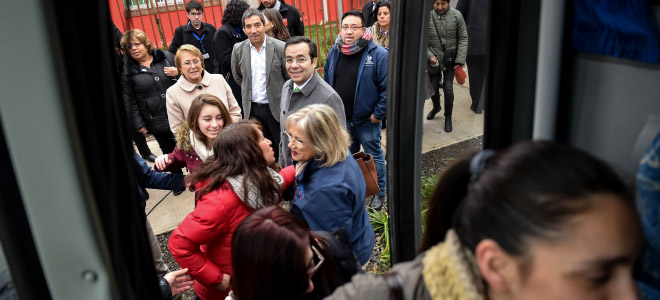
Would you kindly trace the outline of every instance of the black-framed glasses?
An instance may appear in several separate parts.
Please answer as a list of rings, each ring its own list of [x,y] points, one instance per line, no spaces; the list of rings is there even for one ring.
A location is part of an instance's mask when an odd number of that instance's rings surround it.
[[[301,57],[303,56],[295,58],[286,58],[285,60],[286,64],[293,64],[294,60],[297,64],[302,64],[309,60],[305,57]]]
[[[310,277],[314,275],[320,268],[325,260],[324,256],[323,256],[317,248],[313,245],[311,245],[311,247],[313,254],[313,258],[316,262],[309,275]]]
[[[201,17],[203,14],[202,12],[194,13],[190,12],[192,13],[188,13],[190,14],[188,15],[195,16]]]
[[[285,134],[291,142],[297,143],[299,147],[302,147],[303,146],[303,142],[299,140],[295,139],[286,131],[284,131]]]

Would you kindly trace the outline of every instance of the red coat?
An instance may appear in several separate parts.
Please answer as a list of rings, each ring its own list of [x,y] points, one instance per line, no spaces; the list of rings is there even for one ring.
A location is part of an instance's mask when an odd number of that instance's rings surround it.
[[[214,288],[222,282],[223,273],[232,274],[230,245],[233,233],[238,224],[252,212],[240,199],[233,190],[230,184],[225,182],[220,188],[203,196],[197,203],[195,210],[186,216],[182,223],[173,231],[168,244],[171,253],[181,268],[187,268],[195,280],[193,288],[200,297],[205,300],[224,300],[230,290],[220,291]],[[278,172],[284,179],[282,190],[291,186],[295,179],[295,166],[290,166]]]

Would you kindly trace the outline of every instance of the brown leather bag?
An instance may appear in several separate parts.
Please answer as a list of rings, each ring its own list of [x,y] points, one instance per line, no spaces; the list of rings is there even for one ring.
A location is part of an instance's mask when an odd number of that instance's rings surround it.
[[[378,185],[377,173],[375,165],[373,158],[371,154],[365,154],[363,151],[353,154],[354,159],[356,160],[362,172],[366,185],[366,193],[365,197],[370,197],[381,192]]]

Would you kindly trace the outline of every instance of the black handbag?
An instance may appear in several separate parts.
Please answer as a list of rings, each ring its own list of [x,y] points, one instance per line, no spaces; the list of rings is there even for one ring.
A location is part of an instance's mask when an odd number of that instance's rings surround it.
[[[446,50],[445,46],[439,33],[437,30],[437,27],[436,22],[434,17],[432,17],[432,20],[434,24],[434,28],[438,37],[439,41],[440,41],[443,52],[443,65],[447,68],[453,68],[457,56],[457,52],[454,50]]]

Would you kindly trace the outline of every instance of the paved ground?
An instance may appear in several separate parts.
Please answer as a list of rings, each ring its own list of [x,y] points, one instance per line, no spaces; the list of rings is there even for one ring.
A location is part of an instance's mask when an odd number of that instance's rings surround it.
[[[430,99],[425,102],[424,110],[422,152],[424,153],[483,135],[483,114],[479,115],[474,114],[469,108],[471,102],[469,94],[469,82],[462,86],[454,83],[454,89],[455,99],[453,117],[453,131],[449,133],[444,132],[444,119],[442,110],[433,120],[426,120],[425,117],[432,106]],[[146,210],[155,234],[160,234],[174,229],[194,207],[194,197],[192,192],[187,191],[176,197],[169,191],[153,190],[149,189],[150,197],[146,205]],[[156,156],[162,153],[156,141],[152,137],[148,142],[150,148]],[[383,147],[386,147],[385,134],[383,131]]]

